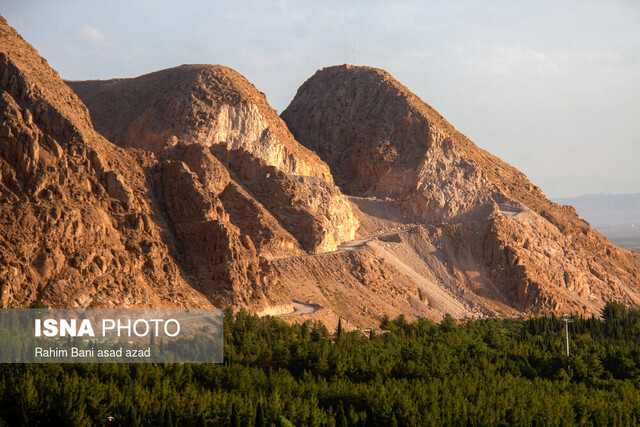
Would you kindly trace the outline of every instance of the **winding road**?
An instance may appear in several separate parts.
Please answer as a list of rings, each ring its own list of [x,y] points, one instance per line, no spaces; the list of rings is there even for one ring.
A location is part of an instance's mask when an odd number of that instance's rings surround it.
[[[317,254],[308,254],[302,256],[310,257],[314,257],[351,251],[361,248],[369,242],[373,240],[392,236],[405,233],[414,227],[412,226],[401,229],[382,233],[361,239],[345,242],[339,245],[336,251]],[[307,303],[293,300],[293,305],[294,311],[290,313],[279,314],[275,317],[286,317],[313,313],[323,307],[317,304]],[[271,258],[270,260],[279,260],[296,257],[298,256],[286,256],[282,257]]]
[[[313,313],[323,307],[317,304],[309,304],[294,300],[293,303],[294,311],[290,313],[286,313],[275,316],[278,317],[284,317],[300,315]]]
[[[400,234],[405,233],[413,227],[408,227],[402,229],[389,232],[382,233],[364,238],[364,239],[355,240],[343,243],[338,246],[338,250],[334,252],[328,252],[331,253],[336,253],[350,251],[361,248],[367,243],[373,240],[381,238],[388,237]]]
[[[416,226],[414,225],[408,227],[393,231],[381,233],[364,238],[345,242],[339,245],[335,251],[325,252],[313,254],[294,255],[278,256],[265,256],[266,259],[270,261],[275,261],[292,258],[305,257],[315,257],[346,252],[361,248],[367,243],[373,240],[381,238],[388,237],[404,233],[405,233]]]

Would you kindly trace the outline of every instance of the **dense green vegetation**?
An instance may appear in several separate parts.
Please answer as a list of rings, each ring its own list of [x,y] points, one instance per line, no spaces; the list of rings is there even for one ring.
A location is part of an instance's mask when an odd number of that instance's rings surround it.
[[[0,425],[249,425],[437,425],[456,424],[479,425],[616,425],[637,424],[640,417],[640,312],[612,302],[604,310],[603,319],[574,317],[569,327],[571,338],[571,357],[565,357],[564,324],[559,318],[542,317],[519,321],[490,319],[471,321],[458,325],[449,316],[439,325],[424,318],[409,324],[402,316],[382,325],[391,332],[371,335],[343,331],[332,338],[323,324],[306,324],[290,326],[276,318],[258,318],[243,311],[225,314],[225,364],[170,364],[32,365],[12,364],[0,365]],[[115,417],[111,423],[106,422],[108,416]]]

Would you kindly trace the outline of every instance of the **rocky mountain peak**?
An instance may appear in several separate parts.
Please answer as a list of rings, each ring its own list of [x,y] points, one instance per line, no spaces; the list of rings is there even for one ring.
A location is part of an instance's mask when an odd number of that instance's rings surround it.
[[[385,196],[400,193],[402,183],[393,184],[390,173],[398,173],[406,169],[415,169],[423,160],[429,147],[445,139],[444,130],[436,126],[443,120],[426,104],[419,99],[384,70],[369,67],[342,65],[321,69],[300,87],[293,101],[281,115],[295,136],[304,145],[314,150],[330,164],[338,182],[347,194]],[[311,134],[320,130],[320,136]],[[393,177],[394,182],[401,177]],[[297,119],[307,117],[304,121]]]
[[[446,250],[451,250],[452,245],[462,252],[455,255],[461,274],[456,281],[479,293],[491,294],[498,290],[512,306],[527,310],[544,310],[570,307],[595,313],[614,294],[632,304],[640,303],[638,292],[640,268],[638,255],[616,247],[578,218],[574,209],[553,204],[521,172],[480,148],[459,132],[432,108],[383,70],[367,67],[343,65],[321,69],[303,84],[282,116],[297,140],[320,155],[329,165],[337,183],[346,194],[391,202],[408,220],[433,227],[444,227],[443,232],[450,235]]]
[[[358,226],[350,204],[335,186],[328,166],[313,152],[299,144],[293,137],[282,120],[268,104],[265,96],[241,75],[230,68],[217,65],[185,65],[130,79],[121,79],[102,81],[68,82],[89,107],[94,122],[101,133],[121,146],[138,148],[155,154],[159,159],[185,162],[201,179],[208,173],[202,163],[219,165],[229,178],[217,194],[228,212],[230,221],[248,233],[254,241],[260,254],[274,256],[298,251],[323,252],[335,250],[340,243],[353,238]]]
[[[46,131],[56,136],[60,136],[78,130],[86,132],[92,129],[88,111],[72,90],[61,81],[59,76],[37,52],[32,46],[25,42],[23,38],[8,24],[5,18],[0,16],[0,38],[4,41],[0,54],[0,83],[4,92],[9,95],[19,104],[25,106],[29,103],[32,108],[24,111],[26,122],[46,127]]]
[[[178,67],[147,74],[136,78],[95,81],[67,82],[89,107],[97,130],[110,140],[121,146],[139,148],[157,153],[172,142],[174,138],[188,144],[198,144],[206,146],[224,144],[230,149],[241,149],[248,150],[268,164],[296,175],[317,176],[332,182],[328,167],[316,155],[296,142],[285,125],[268,103],[264,94],[240,74],[228,67],[217,65],[183,65]]]

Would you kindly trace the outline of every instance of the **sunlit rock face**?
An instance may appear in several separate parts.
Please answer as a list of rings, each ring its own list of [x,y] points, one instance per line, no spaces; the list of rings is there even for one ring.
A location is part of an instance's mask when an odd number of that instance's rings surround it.
[[[328,167],[316,154],[300,145],[292,136],[284,123],[267,103],[265,96],[241,75],[229,68],[215,65],[186,65],[134,78],[103,81],[69,82],[71,86],[88,105],[96,128],[106,136],[123,147],[134,147],[149,151],[160,157],[180,158],[180,154],[190,146],[205,147],[205,151],[199,151],[204,158],[213,155],[233,176],[228,192],[223,187],[221,193],[235,193],[247,203],[241,204],[229,197],[222,197],[222,204],[229,210],[231,220],[251,237],[260,253],[270,256],[281,256],[301,249],[315,253],[336,250],[339,243],[353,239],[359,224],[352,211],[351,205],[334,184]],[[258,218],[265,218],[258,233],[253,223]],[[260,215],[247,218],[246,210],[261,211]],[[207,172],[192,161],[191,170],[199,169],[201,175]]]

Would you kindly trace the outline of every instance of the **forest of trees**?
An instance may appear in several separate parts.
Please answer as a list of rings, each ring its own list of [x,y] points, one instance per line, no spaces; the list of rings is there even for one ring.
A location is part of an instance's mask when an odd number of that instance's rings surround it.
[[[448,315],[439,325],[423,318],[409,324],[402,315],[394,320],[384,319],[381,327],[390,332],[369,334],[341,331],[332,335],[321,323],[290,325],[276,318],[259,318],[244,311],[225,313],[224,364],[0,364],[0,426],[41,425],[209,425],[312,426],[381,425],[388,426],[437,425],[628,425],[640,422],[640,312],[611,302],[604,309],[602,319],[574,317],[570,323],[571,355],[566,358],[564,342],[564,323],[557,317],[538,317],[525,320],[481,319],[458,324]]]

